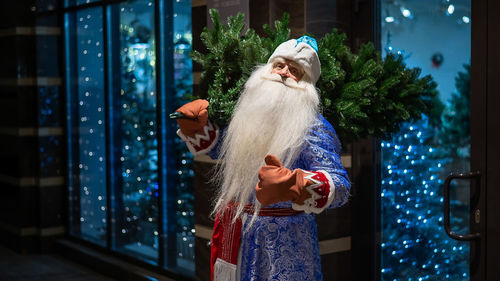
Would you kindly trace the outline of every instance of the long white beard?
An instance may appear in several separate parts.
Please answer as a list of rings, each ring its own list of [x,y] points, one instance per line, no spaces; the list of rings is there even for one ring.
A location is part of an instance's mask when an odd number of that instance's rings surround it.
[[[221,147],[221,160],[216,168],[215,181],[218,186],[218,190],[213,214],[224,208],[231,201],[239,202],[236,218],[240,215],[244,207],[252,198],[258,179],[258,170],[265,164],[264,159],[267,154],[272,154],[279,158],[285,167],[290,167],[300,154],[303,142],[318,113],[319,99],[316,89],[306,76],[298,83],[288,78],[283,82],[281,76],[277,74],[271,74],[272,64],[267,64],[255,70],[248,80],[235,108]],[[256,199],[254,203],[256,214],[261,206]]]

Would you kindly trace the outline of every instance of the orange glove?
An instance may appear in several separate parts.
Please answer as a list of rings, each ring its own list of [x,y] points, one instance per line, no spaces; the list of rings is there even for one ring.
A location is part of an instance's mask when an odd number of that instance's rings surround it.
[[[189,137],[193,137],[197,134],[203,134],[203,127],[207,124],[208,120],[208,112],[207,110],[209,103],[208,101],[202,99],[198,99],[184,105],[175,111],[182,113],[186,118],[176,119],[181,131],[184,135]]]
[[[293,173],[282,165],[278,158],[270,154],[265,157],[265,164],[259,171],[259,181],[256,186],[256,196],[258,201],[264,206],[283,201],[291,201],[298,204],[304,204],[304,201],[312,196],[305,188],[305,187],[314,183],[304,178],[304,172],[297,168]]]

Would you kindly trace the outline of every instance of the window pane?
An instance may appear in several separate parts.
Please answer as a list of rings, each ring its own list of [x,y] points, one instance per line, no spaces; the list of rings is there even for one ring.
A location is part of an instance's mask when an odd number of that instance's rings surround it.
[[[194,275],[194,210],[193,201],[194,201],[192,184],[193,178],[192,163],[193,159],[184,142],[174,135],[175,155],[170,155],[169,158],[175,158],[175,162],[171,161],[172,165],[167,169],[175,169],[178,178],[173,181],[176,187],[177,205],[175,209],[176,217],[175,226],[169,224],[167,227],[176,229],[176,251],[177,256],[176,263],[177,267],[185,274]],[[181,0],[173,2],[173,17],[174,21],[173,25],[174,59],[174,69],[175,96],[173,99],[172,112],[183,104],[187,102],[186,96],[192,94],[192,61],[189,55],[191,50],[192,43],[191,22],[191,1],[187,0]],[[171,122],[175,131],[177,127],[176,122]],[[172,252],[171,249],[167,249],[167,253]],[[173,263],[170,259],[169,263]]]
[[[119,251],[147,261],[156,264],[158,259],[159,238],[158,225],[158,155],[157,132],[155,57],[155,45],[154,4],[150,1],[129,1],[110,6],[109,30],[110,62],[112,69],[111,77],[113,82],[111,91],[113,108],[112,139],[114,160],[113,169],[115,174],[113,191],[114,195],[113,226],[114,235],[113,248]]]
[[[79,5],[86,4],[90,3],[104,1],[102,0],[65,0],[65,7],[77,6]]]
[[[103,70],[102,17],[102,8],[93,8],[66,14],[65,19],[66,30],[67,86],[69,169],[70,223],[70,233],[102,245],[106,245],[106,220],[107,216],[106,197],[106,162],[105,117],[104,74]]]
[[[443,225],[443,183],[449,172],[468,172],[470,157],[469,101],[470,93],[470,0],[440,1],[406,0],[408,1],[382,1],[382,47],[385,53],[396,53],[402,55],[407,66],[422,68],[422,75],[431,74],[438,85],[437,89],[439,93],[433,114],[413,123],[402,126],[402,130],[390,140],[382,142],[382,183],[382,217],[381,272],[382,280],[469,280],[469,244],[451,239],[446,235]],[[469,193],[470,181],[455,181],[456,185],[451,187],[452,231],[462,234],[468,233]]]

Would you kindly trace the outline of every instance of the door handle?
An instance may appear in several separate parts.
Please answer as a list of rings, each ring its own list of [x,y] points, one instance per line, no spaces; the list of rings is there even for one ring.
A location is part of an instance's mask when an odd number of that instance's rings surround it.
[[[444,204],[443,210],[444,214],[444,225],[445,231],[447,235],[456,240],[465,241],[469,241],[480,238],[480,233],[472,233],[463,235],[457,234],[451,231],[450,222],[450,198],[449,194],[450,190],[450,184],[453,179],[471,179],[473,178],[480,179],[481,175],[479,171],[474,172],[455,174],[450,174],[446,179],[444,185],[444,192],[443,196]]]

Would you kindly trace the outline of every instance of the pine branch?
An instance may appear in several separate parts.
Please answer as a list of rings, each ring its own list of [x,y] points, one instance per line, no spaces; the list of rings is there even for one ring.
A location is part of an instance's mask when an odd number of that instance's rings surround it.
[[[437,97],[436,84],[430,76],[420,77],[420,69],[416,68],[411,69],[406,67],[400,56],[388,55],[383,59],[372,43],[362,45],[358,53],[354,55],[345,43],[346,35],[334,29],[319,40],[319,56],[323,73],[316,85],[319,90],[324,116],[336,127],[341,139],[347,142],[370,136],[386,138],[399,130],[403,122],[418,120],[425,114],[431,116],[431,124],[442,108]],[[282,19],[274,22],[274,29],[267,25],[262,26],[266,36],[259,37],[252,28],[243,34],[245,27],[243,14],[228,18],[227,24],[221,24],[217,10],[211,9],[209,13],[213,23],[213,29],[205,28],[200,37],[209,52],[205,54],[196,51],[192,52],[192,59],[201,64],[203,69],[200,87],[202,94],[206,94],[210,104],[209,117],[222,126],[227,125],[237,100],[248,77],[257,64],[265,63],[276,47],[290,37],[289,14],[284,14]]]

